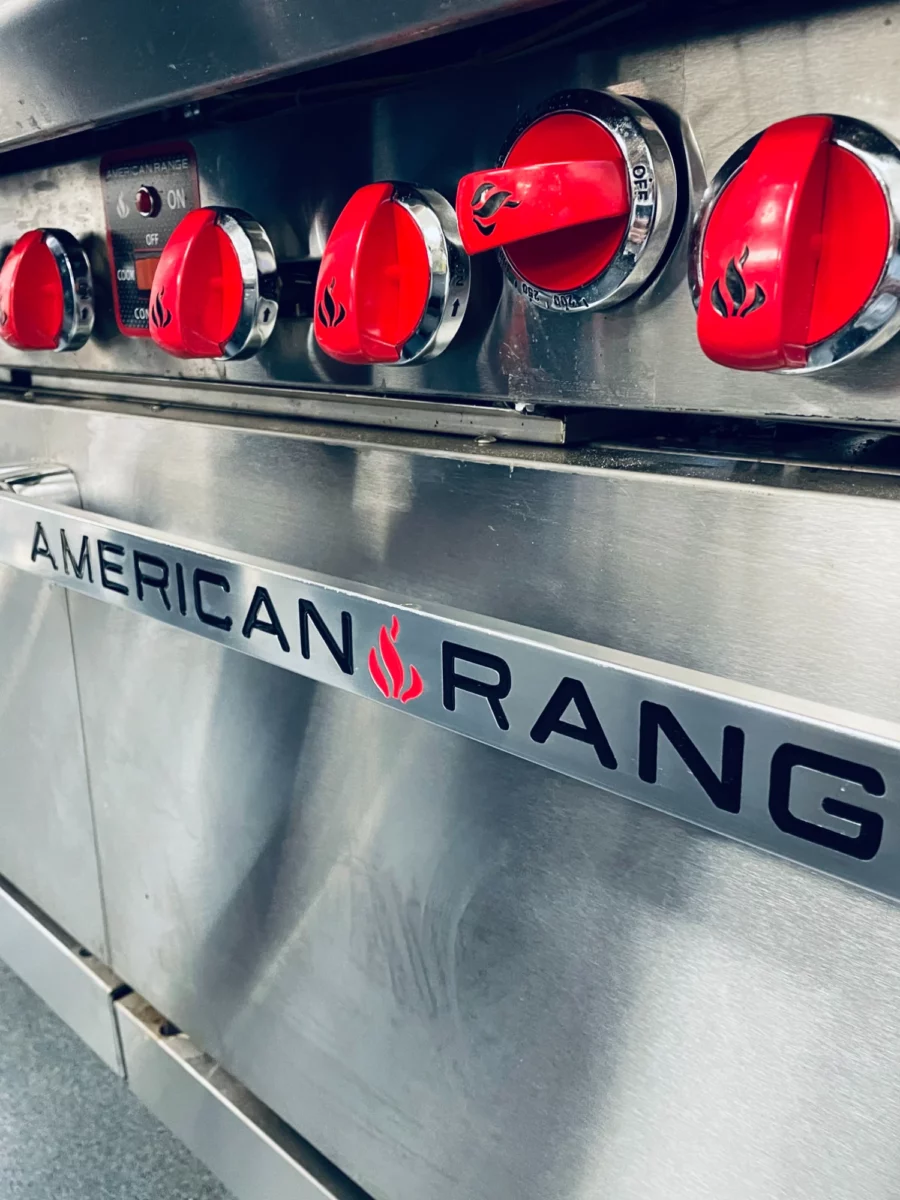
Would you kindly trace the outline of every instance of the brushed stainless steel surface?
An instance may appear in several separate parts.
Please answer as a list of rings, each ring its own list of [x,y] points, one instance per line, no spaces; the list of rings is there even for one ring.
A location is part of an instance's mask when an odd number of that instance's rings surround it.
[[[190,100],[315,64],[420,39],[463,24],[517,8],[510,0],[453,0],[438,5],[430,0],[407,0],[391,5],[304,3],[293,0],[268,5],[239,0],[183,6],[176,0],[160,0],[152,6],[125,9],[115,0],[98,0],[88,12],[75,0],[9,0],[0,13],[0,144],[14,145],[104,122],[116,117]]]
[[[0,793],[0,873],[83,944],[105,958],[107,949],[66,593],[58,589],[0,567],[0,772],[4,781]],[[2,473],[0,489],[77,504],[79,495],[68,474],[45,476],[26,466]],[[3,430],[3,452],[20,462],[40,458],[40,442],[9,427]]]
[[[900,900],[900,823],[893,814],[900,785],[900,723],[881,721],[543,631],[339,579],[10,492],[0,495],[0,561],[85,595],[368,699],[585,782]],[[49,467],[47,477],[54,481],[61,471]]]
[[[0,956],[94,1051],[108,1067],[120,1075],[125,1074],[117,1021],[113,1009],[113,995],[121,986],[121,982],[108,967],[93,957],[7,883],[0,879]]]
[[[895,1195],[900,1036],[900,910],[865,893],[425,724],[83,596],[70,597],[115,970],[378,1200],[631,1197],[744,1198],[859,1195],[890,1200]],[[654,475],[644,458],[557,450],[453,445],[391,435],[253,431],[216,423],[4,402],[2,427],[40,459],[64,457],[80,477],[85,508],[456,607],[481,612],[887,720],[900,720],[896,476],[863,476],[874,500],[853,497],[855,473],[769,463],[765,473],[726,459]]]
[[[461,175],[494,161],[516,119],[561,88],[618,86],[642,97],[673,143],[679,128],[685,133],[694,194],[746,138],[774,121],[802,112],[836,111],[865,121],[900,139],[900,76],[895,69],[900,6],[893,0],[740,28],[734,25],[693,37],[687,25],[650,45],[646,28],[587,38],[573,48],[539,51],[529,58],[448,72],[438,81],[268,115],[257,120],[202,130],[195,135],[203,203],[240,204],[264,224],[282,261],[318,256],[341,207],[355,188],[376,178],[409,178],[451,197]],[[732,372],[707,361],[696,343],[695,318],[686,279],[687,239],[683,236],[664,270],[646,293],[610,312],[572,315],[537,311],[496,275],[473,279],[469,313],[452,345],[435,361],[398,368],[347,367],[317,352],[308,320],[281,320],[264,350],[248,363],[178,363],[147,342],[118,336],[107,304],[90,345],[66,360],[73,370],[312,388],[383,395],[495,399],[542,405],[583,405],[896,424],[900,346],[897,338],[864,360],[839,366],[812,377]],[[103,211],[97,163],[92,160],[0,180],[0,241],[7,242],[37,221],[68,227],[88,242],[98,279],[104,274]],[[50,354],[23,355],[1,350],[2,366],[59,367]]]
[[[138,1098],[224,1182],[237,1200],[367,1200],[365,1194],[325,1160],[216,1063],[198,1049],[140,997],[133,992],[115,1003],[129,1085]]]

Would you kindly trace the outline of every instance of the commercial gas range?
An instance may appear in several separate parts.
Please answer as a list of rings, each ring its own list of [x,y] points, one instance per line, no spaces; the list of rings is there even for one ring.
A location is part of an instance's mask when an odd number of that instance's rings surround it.
[[[900,699],[900,337],[900,4],[548,3],[406,0],[396,5],[158,3],[126,11],[104,0],[0,5],[0,953],[240,1196],[404,1200],[894,1197],[900,1100]]]

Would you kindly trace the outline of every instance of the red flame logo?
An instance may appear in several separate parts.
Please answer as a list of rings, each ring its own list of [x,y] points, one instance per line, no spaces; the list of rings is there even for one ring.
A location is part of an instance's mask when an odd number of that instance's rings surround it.
[[[409,682],[406,684],[406,667],[395,645],[400,627],[398,617],[393,614],[390,629],[383,625],[380,629],[377,646],[370,649],[368,660],[368,668],[373,681],[386,698],[398,699],[405,704],[419,697],[424,692],[424,685],[421,677],[415,666],[409,665]]]
[[[749,247],[745,247],[739,259],[732,258],[726,266],[723,280],[716,279],[711,289],[710,300],[713,307],[718,314],[725,318],[739,316],[743,318],[760,308],[765,303],[766,293],[758,283],[754,283],[748,288],[742,269],[749,255]]]
[[[340,324],[346,316],[346,309],[342,303],[335,300],[334,293],[336,279],[333,277],[323,290],[322,296],[318,304],[317,313],[320,323],[327,328],[331,328]]]
[[[151,307],[150,318],[153,324],[160,328],[164,328],[168,326],[172,319],[172,314],[164,304],[162,300],[165,289],[163,286],[159,291]]]
[[[493,231],[497,222],[499,212],[503,208],[516,208],[522,202],[512,199],[512,192],[500,189],[493,183],[488,181],[481,184],[476,190],[470,202],[473,213],[473,222],[478,230],[485,236],[489,236]]]

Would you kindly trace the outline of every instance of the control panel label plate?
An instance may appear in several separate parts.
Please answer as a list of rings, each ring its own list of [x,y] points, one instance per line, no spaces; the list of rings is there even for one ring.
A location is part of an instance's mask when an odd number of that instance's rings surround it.
[[[186,214],[200,206],[198,174],[193,148],[187,142],[112,153],[102,158],[100,168],[106,218],[108,246],[117,324],[125,336],[149,336],[148,301],[156,262],[175,227]],[[138,192],[153,198],[154,203],[144,205],[154,215],[141,215]]]

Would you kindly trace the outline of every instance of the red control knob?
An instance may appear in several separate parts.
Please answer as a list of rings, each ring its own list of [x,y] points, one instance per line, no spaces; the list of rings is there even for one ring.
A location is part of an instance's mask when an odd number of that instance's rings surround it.
[[[668,145],[647,113],[635,103],[607,93],[580,91],[555,95],[540,111],[517,128],[496,169],[476,171],[460,180],[455,204],[463,245],[469,254],[500,248],[508,277],[528,299],[542,307],[574,311],[605,307],[623,300],[647,279],[667,246],[674,216],[675,171]]]
[[[21,236],[9,252],[0,271],[0,338],[13,347],[23,350],[78,350],[90,337],[94,320],[93,286],[90,266],[85,252],[74,236],[62,229],[34,229]]]
[[[169,353],[182,358],[236,359],[250,357],[264,345],[273,331],[278,311],[278,281],[275,254],[266,232],[253,218],[239,210],[209,207],[194,210],[181,220],[167,242],[154,275],[149,304],[149,326],[152,339]]]
[[[340,214],[325,247],[315,292],[314,329],[319,346],[332,358],[351,364],[401,364],[433,357],[445,348],[461,324],[469,294],[469,261],[461,247],[453,209],[439,193],[394,181],[369,184],[356,192]]]
[[[719,364],[742,370],[816,370],[882,343],[898,326],[897,280],[893,280],[897,219],[892,213],[900,152],[882,133],[859,121],[825,115],[808,115],[779,122],[743,146],[716,177],[703,202],[695,230],[692,258],[692,285],[698,309],[698,336],[704,353]]]

